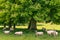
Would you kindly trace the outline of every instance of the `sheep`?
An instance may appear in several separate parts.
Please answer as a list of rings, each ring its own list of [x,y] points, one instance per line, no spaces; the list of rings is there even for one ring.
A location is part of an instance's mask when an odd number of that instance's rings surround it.
[[[17,32],[15,32],[15,35],[22,35],[24,33],[21,31]]]
[[[36,36],[44,35],[43,34],[43,32],[37,32],[36,30]]]
[[[13,31],[15,29],[11,28],[10,27],[10,31]]]
[[[57,36],[58,35],[58,31],[57,33],[56,31],[52,33],[54,35],[52,36]]]
[[[56,35],[58,35],[58,32],[56,32]]]
[[[48,31],[47,32],[48,35],[53,35],[51,34],[55,31],[50,30]]]
[[[58,34],[58,32],[56,32],[56,37]]]
[[[59,33],[53,30],[50,30],[46,32],[48,33],[46,34],[50,35],[57,36],[58,34]]]
[[[6,34],[9,34],[11,32],[9,31],[2,31]]]

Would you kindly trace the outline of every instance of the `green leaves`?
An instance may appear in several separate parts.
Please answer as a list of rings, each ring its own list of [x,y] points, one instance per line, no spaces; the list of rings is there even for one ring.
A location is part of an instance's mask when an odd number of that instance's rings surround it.
[[[60,18],[60,1],[58,0],[0,0],[0,23],[1,21],[4,22],[4,20],[7,24],[9,22],[10,18],[14,21],[11,23],[28,23],[31,18],[33,17],[36,21],[41,21],[39,22],[43,21],[41,22],[48,21],[50,20],[55,22],[55,21],[60,19],[59,16]]]

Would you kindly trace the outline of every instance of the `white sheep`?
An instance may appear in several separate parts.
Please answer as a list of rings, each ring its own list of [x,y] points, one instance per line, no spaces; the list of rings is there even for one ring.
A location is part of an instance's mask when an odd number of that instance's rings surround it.
[[[56,35],[58,35],[58,32],[56,32]]]
[[[11,32],[9,31],[2,31],[6,34],[9,34]]]
[[[55,31],[50,30],[48,31],[47,32],[48,35],[53,35],[51,34]]]
[[[14,33],[17,35],[22,35],[24,33],[21,31],[17,32]]]
[[[58,35],[58,32],[57,32],[53,30],[51,30],[47,31],[48,36],[49,35],[53,35],[54,36]]]
[[[57,33],[56,31],[52,33],[55,37],[56,36],[58,35],[58,31]]]
[[[43,32],[37,32],[36,30],[36,36],[44,35],[43,34]]]
[[[13,31],[15,29],[11,28],[10,27],[10,31]]]

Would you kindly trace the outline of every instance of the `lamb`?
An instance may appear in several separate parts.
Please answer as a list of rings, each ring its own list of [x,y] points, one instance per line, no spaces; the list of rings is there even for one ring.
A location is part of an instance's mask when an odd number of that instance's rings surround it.
[[[36,30],[36,36],[44,35],[43,34],[43,32],[37,32]]]
[[[17,32],[14,33],[17,35],[22,35],[24,33],[21,31]]]
[[[2,31],[6,34],[9,34],[11,32],[9,31]]]

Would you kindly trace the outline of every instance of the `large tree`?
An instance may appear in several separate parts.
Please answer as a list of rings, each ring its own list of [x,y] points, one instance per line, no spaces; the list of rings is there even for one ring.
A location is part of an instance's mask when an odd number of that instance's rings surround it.
[[[9,26],[9,30],[13,25],[15,30],[15,26],[18,24],[23,24],[28,23],[28,29],[31,29],[29,30],[33,29],[35,29],[33,30],[37,29],[36,24],[38,22],[45,22],[43,21],[48,22],[54,21],[52,22],[55,23],[59,23],[60,21],[59,22],[60,18],[59,19],[60,15],[60,1],[58,0],[0,0],[0,24],[3,24],[5,28],[6,24],[7,25]]]

